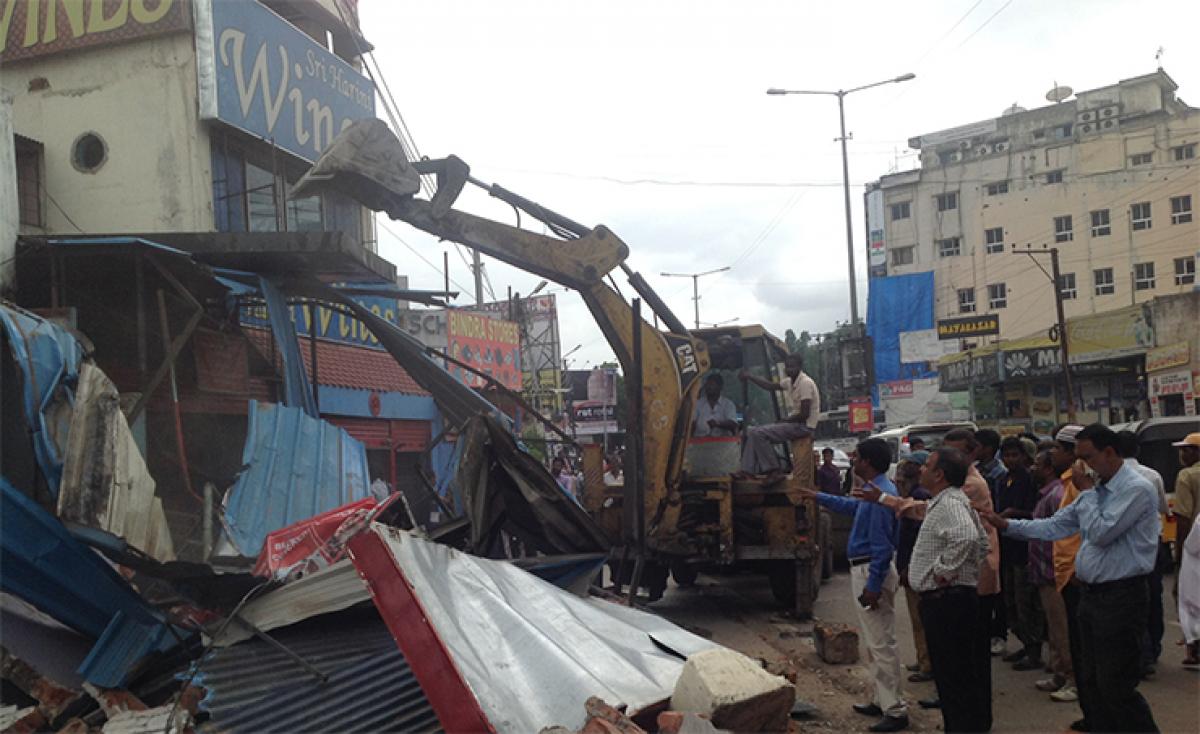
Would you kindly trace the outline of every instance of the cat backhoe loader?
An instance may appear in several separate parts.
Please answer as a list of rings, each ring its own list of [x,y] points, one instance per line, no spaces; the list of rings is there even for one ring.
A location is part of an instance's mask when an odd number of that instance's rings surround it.
[[[641,414],[632,420],[641,427],[641,493],[629,487],[604,495],[604,486],[590,487],[584,505],[596,515],[622,553],[636,537],[643,538],[648,558],[643,580],[654,599],[663,594],[669,567],[685,578],[698,561],[728,565],[739,561],[766,564],[777,596],[796,605],[798,613],[809,614],[820,580],[819,526],[816,506],[799,499],[798,488],[813,484],[811,440],[803,439],[792,446],[794,472],[784,485],[766,493],[755,485],[740,488],[729,481],[690,486],[683,466],[692,416],[703,376],[711,367],[707,341],[689,331],[642,278],[625,263],[630,249],[606,226],[586,227],[506,189],[475,179],[462,159],[452,156],[437,160],[408,161],[398,139],[381,120],[361,120],[344,129],[289,195],[295,199],[327,190],[352,197],[365,206],[445,240],[456,242],[578,292],[628,375],[635,369],[635,311],[616,288],[610,273],[620,268],[635,292],[667,329],[661,331],[642,318],[637,320],[640,340]],[[516,210],[541,222],[555,237],[488,219],[452,208],[467,183],[480,187]],[[734,526],[733,497],[740,489],[761,499],[753,545],[739,545]],[[680,522],[699,513],[711,514],[719,532],[696,533],[696,522]],[[422,174],[436,177],[436,189],[429,199],[419,198]],[[639,494],[644,498],[640,513],[631,513],[627,501]],[[642,533],[631,532],[629,517],[642,518]],[[696,509],[709,502],[712,512]]]

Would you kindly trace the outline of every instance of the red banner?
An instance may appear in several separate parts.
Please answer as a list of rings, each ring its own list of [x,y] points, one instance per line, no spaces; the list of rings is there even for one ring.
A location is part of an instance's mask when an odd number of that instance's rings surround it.
[[[448,355],[453,358],[469,365],[474,369],[488,375],[507,388],[517,391],[522,389],[519,328],[516,323],[482,316],[457,310],[449,310],[447,317]],[[446,366],[449,372],[471,387],[486,387],[487,380],[452,363]]]
[[[873,407],[871,402],[868,401],[864,402],[851,402],[848,406],[848,430],[852,433],[868,432],[874,429],[873,416]]]
[[[344,556],[348,539],[368,525],[377,504],[374,498],[368,497],[282,528],[269,534],[253,571],[255,575],[279,579],[300,577],[333,564]]]

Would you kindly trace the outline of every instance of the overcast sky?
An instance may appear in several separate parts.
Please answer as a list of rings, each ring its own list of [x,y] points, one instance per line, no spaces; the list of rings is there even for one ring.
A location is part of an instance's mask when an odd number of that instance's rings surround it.
[[[359,0],[362,26],[420,153],[434,158],[457,153],[484,181],[495,182],[587,225],[606,224],[630,246],[629,266],[641,272],[687,324],[692,322],[691,280],[660,277],[662,271],[695,272],[733,265],[731,272],[701,279],[700,317],[705,322],[761,323],[781,337],[787,328],[823,332],[850,318],[835,97],[766,96],[767,87],[827,90],[853,87],[913,72],[916,80],[851,94],[846,102],[860,314],[867,313],[862,185],[889,172],[917,165],[905,141],[916,135],[997,116],[1012,103],[1036,108],[1055,84],[1087,90],[1153,71],[1158,47],[1183,99],[1200,105],[1200,3],[1183,0],[953,0],[910,2],[615,1],[535,0],[402,2]],[[440,288],[443,245],[402,223],[384,222],[379,248],[417,288]],[[613,357],[576,294],[558,289],[563,352],[581,344],[571,367],[595,364]],[[530,291],[540,279],[485,257],[494,294]],[[459,205],[478,214],[513,223],[512,209],[485,196],[464,195]],[[451,249],[451,276],[465,291],[456,304],[471,305],[472,276],[458,253]],[[424,263],[396,237],[428,259]]]

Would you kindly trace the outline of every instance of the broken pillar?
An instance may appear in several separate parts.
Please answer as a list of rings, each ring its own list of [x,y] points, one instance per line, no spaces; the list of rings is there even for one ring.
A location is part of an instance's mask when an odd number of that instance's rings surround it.
[[[722,648],[700,652],[689,657],[676,684],[671,701],[672,710],[706,715],[716,728],[744,732],[787,731],[789,714],[795,698],[795,689],[789,681],[764,671],[756,662],[741,653]]]
[[[828,623],[819,621],[814,624],[814,642],[817,654],[825,662],[831,664],[849,664],[857,662],[859,658],[859,640],[857,630],[850,626],[839,623]]]

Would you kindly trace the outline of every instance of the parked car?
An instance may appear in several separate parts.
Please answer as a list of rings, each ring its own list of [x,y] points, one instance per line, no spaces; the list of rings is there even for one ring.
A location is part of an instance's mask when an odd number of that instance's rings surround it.
[[[968,421],[959,422],[931,423],[918,423],[886,430],[873,435],[872,438],[881,438],[889,444],[892,452],[892,462],[887,474],[889,478],[894,478],[896,464],[911,453],[909,446],[912,439],[920,437],[924,442],[925,449],[930,450],[939,446],[946,433],[958,428],[968,428],[972,430],[977,430],[976,424]]]

